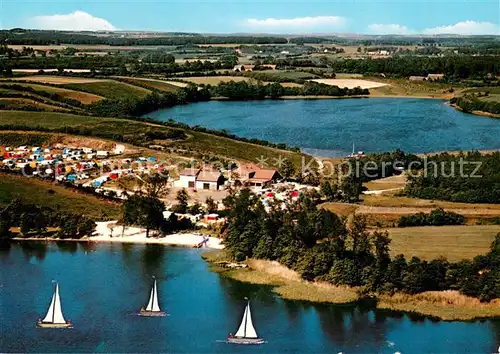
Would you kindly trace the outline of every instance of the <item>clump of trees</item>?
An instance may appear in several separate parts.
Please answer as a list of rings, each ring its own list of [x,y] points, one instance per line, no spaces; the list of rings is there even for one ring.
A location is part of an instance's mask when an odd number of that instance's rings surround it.
[[[91,219],[83,215],[72,214],[67,212],[57,211],[47,207],[26,203],[21,199],[16,198],[7,207],[0,211],[0,239],[8,239],[13,236],[10,230],[13,227],[18,227],[22,236],[29,237],[35,237],[44,235],[49,228],[58,228],[55,235],[61,239],[70,238],[81,238],[85,236],[91,236],[96,226],[95,222]]]
[[[402,254],[392,258],[389,251],[390,239],[386,232],[370,232],[363,217],[357,215],[349,224],[333,213],[323,209],[318,209],[309,198],[302,196],[296,201],[288,202],[287,207],[284,211],[279,204],[271,204],[269,212],[265,210],[259,198],[248,190],[244,189],[237,193],[233,192],[224,200],[228,221],[224,232],[226,249],[234,259],[241,261],[249,257],[278,261],[282,264],[297,271],[305,280],[322,280],[338,285],[359,286],[365,293],[398,291],[414,294],[426,291],[434,291],[456,289],[467,295],[477,297],[484,301],[500,297],[500,288],[496,280],[500,274],[500,233],[492,244],[490,253],[470,261],[451,263],[444,259],[425,261],[415,257],[408,260]]]
[[[500,102],[482,100],[474,96],[466,95],[461,97],[453,98],[450,101],[451,104],[454,104],[460,108],[463,112],[470,113],[476,111],[485,112],[495,114],[500,114]]]
[[[408,177],[409,182],[403,192],[407,196],[426,199],[446,200],[455,202],[476,203],[500,203],[500,153],[482,154],[478,152],[470,152],[456,155],[445,153],[427,157]]]
[[[401,216],[398,221],[398,226],[401,227],[426,226],[433,226],[456,225],[464,225],[465,218],[463,215],[449,211],[446,211],[441,208],[433,209],[430,213],[424,213],[422,212],[411,215],[405,216]]]

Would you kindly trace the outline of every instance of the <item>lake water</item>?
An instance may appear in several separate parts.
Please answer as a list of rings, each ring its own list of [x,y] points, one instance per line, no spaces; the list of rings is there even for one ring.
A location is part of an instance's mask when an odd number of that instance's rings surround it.
[[[274,100],[242,102],[214,101],[179,106],[150,113],[147,116],[163,121],[171,119],[191,125],[198,125],[213,129],[225,129],[239,136],[251,138],[258,138],[278,143],[282,142],[292,146],[298,146],[308,153],[324,156],[345,156],[351,152],[353,142],[356,146],[356,150],[371,152],[391,151],[399,148],[406,152],[417,153],[457,150],[490,149],[500,149],[500,119],[495,119],[465,114],[445,104],[442,100],[405,98],[371,98],[367,99],[281,100]]]
[[[282,300],[267,287],[240,283],[210,272],[207,265],[200,257],[201,250],[174,248],[167,248],[161,245],[82,244],[72,243],[44,244],[23,242],[0,250],[0,352],[168,352],[191,353],[354,353],[429,353],[494,353],[500,342],[500,321],[443,322],[392,312],[374,311],[366,306],[315,305],[308,303]],[[227,334],[237,330],[245,304],[245,295],[252,299],[253,318],[258,334],[268,341],[259,347],[234,346],[224,343]],[[64,315],[74,323],[74,329],[40,329],[35,326],[37,319],[45,314],[52,294],[52,279],[59,280]],[[158,280],[160,306],[170,314],[167,318],[144,318],[133,315],[147,302],[153,274]]]

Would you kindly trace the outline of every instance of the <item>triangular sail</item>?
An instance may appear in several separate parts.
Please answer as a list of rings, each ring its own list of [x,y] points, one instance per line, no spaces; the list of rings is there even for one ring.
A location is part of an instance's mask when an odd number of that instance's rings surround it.
[[[59,288],[57,283],[56,285],[55,299],[54,310],[54,315],[53,313],[54,318],[53,323],[59,324],[63,324],[67,322],[65,320],[62,312],[62,308],[59,293]]]
[[[52,299],[46,315],[44,319],[43,318],[43,322],[48,323],[48,322],[52,323],[53,322],[53,318],[55,299],[55,292],[52,297]]]
[[[152,311],[156,312],[160,312],[160,309],[158,299],[158,297],[157,284],[155,279],[153,290],[154,292],[153,298]]]
[[[63,324],[66,323],[62,312],[58,284],[56,284],[55,291],[52,297],[52,299],[49,308],[45,317],[42,322],[47,323]]]
[[[246,324],[247,320],[248,304],[245,308],[245,310],[243,316],[242,321],[238,330],[235,335],[235,337],[245,337],[246,335]]]
[[[146,311],[156,312],[160,312],[161,311],[159,306],[157,290],[156,279],[155,281],[151,291],[150,298],[148,304],[146,308]]]
[[[253,325],[252,320],[250,308],[250,303],[248,303],[247,308],[247,314],[246,329],[246,333],[245,337],[250,338],[258,338],[256,331]]]

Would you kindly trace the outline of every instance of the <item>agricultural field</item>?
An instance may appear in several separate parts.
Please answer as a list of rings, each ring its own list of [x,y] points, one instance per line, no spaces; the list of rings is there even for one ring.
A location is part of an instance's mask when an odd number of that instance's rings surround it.
[[[33,203],[37,205],[42,205],[57,210],[61,210],[80,215],[84,215],[95,219],[112,218],[117,218],[120,214],[120,205],[114,202],[106,201],[90,195],[78,192],[50,182],[32,178],[27,178],[23,176],[0,173],[0,178],[2,182],[0,185],[0,208],[7,206],[11,201],[17,197],[21,198],[27,203]]]
[[[478,255],[487,253],[496,234],[500,232],[500,226],[490,225],[475,225],[473,226],[431,226],[404,228],[391,228],[387,230],[392,241],[390,245],[391,254],[394,256],[398,254],[404,254],[407,259],[416,256],[425,260],[431,260],[440,257],[445,257],[451,261],[458,261],[464,259],[471,259]]]
[[[65,84],[63,87],[71,89],[84,91],[90,93],[112,99],[124,99],[130,97],[146,97],[151,91],[147,89],[121,82],[110,80],[99,80],[93,82]]]
[[[105,80],[90,78],[64,76],[63,76],[36,75],[28,76],[18,77],[7,79],[13,81],[25,81],[42,83],[57,84],[72,84],[89,83],[105,81]]]
[[[375,97],[385,97],[383,96],[392,97],[396,96],[411,97],[421,97],[447,99],[452,98],[455,94],[463,90],[463,87],[459,85],[453,85],[440,83],[424,82],[410,81],[407,79],[394,79],[374,78],[374,80],[386,84],[385,86],[377,87],[370,90],[370,96]]]
[[[256,71],[245,73],[245,76],[247,76],[264,81],[278,82],[282,82],[298,80],[302,80],[313,79],[318,78],[318,76],[313,74],[301,71],[275,70],[277,71]]]
[[[103,137],[107,135],[111,138],[117,135],[133,138],[149,132],[162,132],[167,133],[173,130],[183,130],[130,120],[57,113],[14,111],[0,111],[0,124],[11,125],[18,125],[24,127],[36,128],[42,126],[46,129],[58,130],[67,127],[83,129],[93,136]],[[196,154],[206,155],[210,154],[219,156],[224,158],[245,161],[257,162],[259,157],[266,156],[270,161],[281,156],[289,158],[296,166],[300,165],[303,154],[294,152],[280,150],[205,133],[189,130],[184,130],[188,138],[181,140],[161,141],[164,146],[181,150],[187,152],[189,156]]]
[[[473,94],[480,95],[479,99],[483,101],[498,102],[500,102],[500,87],[480,87],[482,88],[478,88],[466,89],[459,94],[463,95],[468,94]]]
[[[96,102],[104,98],[103,97],[85,92],[72,90],[63,88],[46,85],[32,83],[15,83],[18,85],[31,88],[38,91],[42,91],[50,93],[55,93],[62,97],[72,99],[79,101],[84,104],[88,104]],[[0,81],[0,83],[10,83],[6,82]]]
[[[146,78],[126,77],[120,77],[122,76],[116,78],[122,79],[125,82],[138,86],[146,87],[151,90],[157,90],[165,92],[176,92],[180,88],[179,84],[184,84],[182,83],[153,79]]]
[[[208,85],[217,85],[222,82],[228,82],[232,81],[236,82],[247,81],[252,81],[252,78],[241,76],[204,76],[202,77],[181,77],[178,79],[185,81],[193,83],[199,85],[203,84]]]
[[[0,107],[7,109],[17,110],[32,109],[47,111],[57,111],[62,112],[69,111],[69,109],[48,104],[37,101],[32,99],[26,98],[4,98],[0,97]],[[0,118],[0,122],[2,121]]]

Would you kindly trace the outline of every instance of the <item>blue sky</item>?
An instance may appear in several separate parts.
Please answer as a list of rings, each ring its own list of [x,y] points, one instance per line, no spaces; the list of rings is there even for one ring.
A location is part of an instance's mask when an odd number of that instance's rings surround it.
[[[430,34],[448,33],[465,34],[500,34],[500,0],[426,0],[364,0],[284,1],[270,0],[240,1],[236,0],[202,1],[159,0],[153,1],[127,0],[88,0],[82,1],[60,0],[0,0],[0,27],[5,28],[21,27],[30,28],[76,30],[104,30],[109,29],[128,30],[183,31],[210,33],[332,33],[399,34],[425,33]]]

